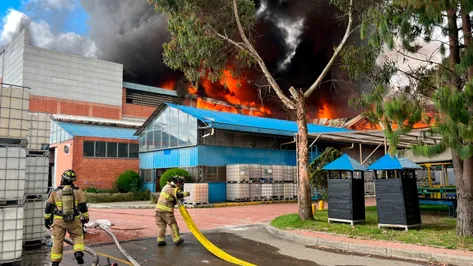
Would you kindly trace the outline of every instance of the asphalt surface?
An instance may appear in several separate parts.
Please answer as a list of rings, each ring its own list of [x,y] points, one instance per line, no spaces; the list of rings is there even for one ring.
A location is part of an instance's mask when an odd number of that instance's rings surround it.
[[[405,266],[426,265],[403,261],[398,261],[364,256],[360,256],[323,251],[304,246],[277,238],[266,232],[263,226],[250,226],[227,228],[203,232],[205,236],[218,247],[237,258],[259,265],[302,265],[353,266],[394,266],[401,265]],[[122,245],[126,250],[130,254],[142,265],[232,265],[221,260],[210,253],[196,240],[192,234],[183,234],[185,243],[178,247],[173,246],[171,238],[167,239],[168,246],[162,247],[157,247],[155,239],[148,239],[125,242]],[[130,265],[113,243],[92,247],[100,256],[100,264],[106,263],[105,257],[109,256],[112,262],[116,262],[120,265]],[[31,252],[25,252],[22,265],[37,266],[49,265],[49,249],[45,248]],[[65,250],[65,257],[61,265],[76,265],[71,250]],[[85,265],[90,265],[91,257],[87,255]]]

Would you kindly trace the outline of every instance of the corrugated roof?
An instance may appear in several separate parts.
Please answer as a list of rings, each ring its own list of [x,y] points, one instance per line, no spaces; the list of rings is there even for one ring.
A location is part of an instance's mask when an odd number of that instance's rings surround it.
[[[169,106],[180,110],[206,123],[215,128],[256,133],[292,136],[298,131],[296,122],[292,121],[243,115],[196,108],[192,107],[167,103],[165,104]],[[341,128],[322,126],[323,125],[308,124],[308,132],[314,134],[318,133],[339,132],[349,132],[350,130]],[[143,126],[146,126],[146,122]]]
[[[414,169],[422,169],[422,167],[416,164],[410,160],[406,158],[399,158],[396,156],[392,156],[389,154],[387,154],[381,158],[368,167],[368,170],[393,170]]]
[[[346,154],[344,154],[344,155],[330,163],[321,169],[331,171],[367,171],[367,168],[362,165],[358,162]]]
[[[135,140],[139,138],[133,134],[137,131],[133,128],[116,127],[99,125],[83,124],[75,123],[59,122],[55,122],[72,136],[95,137],[108,138],[127,139],[131,139]]]
[[[137,122],[120,120],[110,119],[91,117],[81,116],[77,116],[62,114],[55,114],[51,115],[52,120],[63,122],[67,122],[87,124],[91,124],[107,126],[126,127],[134,128],[138,128],[144,123]]]

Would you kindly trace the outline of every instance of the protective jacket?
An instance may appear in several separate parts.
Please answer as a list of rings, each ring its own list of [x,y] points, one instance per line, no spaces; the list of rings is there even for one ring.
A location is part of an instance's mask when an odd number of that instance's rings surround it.
[[[177,200],[183,198],[184,194],[182,190],[178,187],[174,187],[170,185],[166,185],[162,188],[156,207],[156,211],[159,212],[167,212],[174,213],[174,207],[177,203]]]
[[[63,202],[63,189],[66,187],[62,185],[53,190],[49,198],[46,206],[44,218],[49,219],[54,210],[54,219],[63,219],[64,207]],[[73,191],[73,215],[74,219],[79,219],[81,214],[84,218],[89,219],[88,208],[85,200],[85,196],[82,190],[73,185],[70,185]]]
[[[45,220],[49,220],[53,215],[54,221],[51,227],[53,239],[53,244],[51,252],[51,262],[57,263],[62,261],[63,251],[63,242],[67,231],[68,232],[73,242],[73,249],[75,254],[84,252],[84,249],[82,223],[80,218],[81,214],[86,221],[89,219],[89,215],[84,193],[72,184],[67,186],[60,186],[54,190],[52,192],[47,202],[44,216]],[[66,215],[71,212],[70,216]]]

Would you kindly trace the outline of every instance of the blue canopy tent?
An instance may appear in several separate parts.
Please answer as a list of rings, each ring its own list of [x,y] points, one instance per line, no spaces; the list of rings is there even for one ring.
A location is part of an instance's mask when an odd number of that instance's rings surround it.
[[[368,170],[373,170],[375,175],[375,183],[378,219],[378,227],[404,228],[407,232],[409,228],[421,226],[421,220],[419,202],[417,190],[417,183],[415,170],[419,170],[423,168],[406,158],[401,158],[387,154],[368,167]],[[384,172],[385,176],[378,178],[378,171]]]
[[[352,225],[365,221],[364,179],[363,171],[364,173],[368,169],[346,154],[340,157],[321,169],[328,171],[327,179],[328,185],[328,203],[329,207],[328,222],[342,222],[349,223]],[[343,172],[350,172],[350,178],[345,179],[341,176]],[[338,178],[331,178],[330,172],[338,172]],[[359,175],[355,178],[354,173],[359,171]]]

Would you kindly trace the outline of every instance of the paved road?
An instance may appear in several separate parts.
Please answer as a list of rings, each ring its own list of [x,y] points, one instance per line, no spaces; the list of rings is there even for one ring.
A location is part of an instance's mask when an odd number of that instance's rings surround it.
[[[235,257],[260,265],[306,265],[349,266],[394,266],[401,265],[405,266],[424,265],[409,262],[381,259],[364,256],[357,256],[346,254],[338,254],[302,246],[296,243],[282,240],[273,236],[266,232],[263,226],[248,226],[236,227],[206,231],[205,236],[216,245]],[[231,265],[215,257],[206,250],[192,235],[187,233],[183,235],[186,242],[181,247],[173,247],[171,239],[167,239],[169,244],[165,247],[157,247],[154,239],[137,240],[123,243],[124,248],[143,265]],[[115,246],[107,244],[92,248],[101,255],[111,256],[112,262],[116,262],[120,265],[132,265],[126,263],[123,257]],[[47,265],[47,253],[36,252],[38,253],[24,257],[23,265],[40,266]],[[65,255],[64,262],[60,265],[76,265],[72,258],[72,254],[69,250]],[[89,256],[85,265],[91,265]],[[101,257],[101,262],[105,262],[105,258]]]

